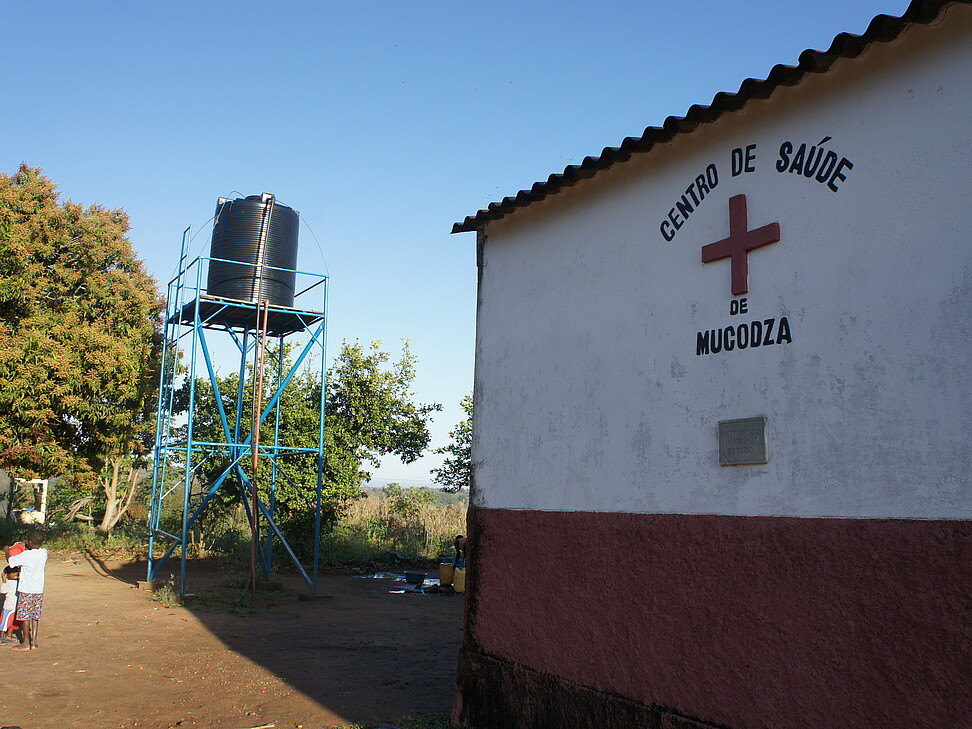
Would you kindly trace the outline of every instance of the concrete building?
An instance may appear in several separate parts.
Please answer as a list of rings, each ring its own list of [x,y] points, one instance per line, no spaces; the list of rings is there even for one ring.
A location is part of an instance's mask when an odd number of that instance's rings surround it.
[[[972,387],[972,7],[963,2],[916,0],[902,18],[876,17],[863,37],[839,35],[828,51],[802,53],[798,67],[781,67],[689,112],[469,217],[453,230],[477,232],[479,274],[469,595],[454,718],[473,728],[563,729],[631,727],[765,729],[972,727]]]

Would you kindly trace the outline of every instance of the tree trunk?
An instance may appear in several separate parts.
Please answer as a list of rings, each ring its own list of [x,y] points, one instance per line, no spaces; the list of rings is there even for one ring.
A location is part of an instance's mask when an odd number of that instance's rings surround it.
[[[203,512],[197,519],[197,531],[198,539],[196,557],[203,558],[207,557],[207,551],[204,540],[205,536],[205,517]]]
[[[76,519],[91,521],[92,517],[83,515],[78,513],[81,509],[90,504],[94,497],[92,496],[88,496],[86,497],[82,497],[71,504],[65,518],[65,521],[70,522]]]
[[[132,503],[140,482],[140,474],[137,468],[129,466],[125,481],[128,487],[123,496],[119,495],[119,487],[121,483],[121,471],[124,460],[124,456],[117,456],[111,459],[111,478],[102,479],[102,484],[106,499],[105,513],[97,530],[105,534],[109,534],[121,519],[126,514]]]

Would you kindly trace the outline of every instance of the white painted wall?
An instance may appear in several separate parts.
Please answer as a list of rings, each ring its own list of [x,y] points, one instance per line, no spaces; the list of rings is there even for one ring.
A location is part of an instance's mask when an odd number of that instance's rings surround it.
[[[911,27],[898,42],[874,45],[862,55],[733,114],[487,226],[481,286],[477,344],[475,460],[478,504],[495,508],[666,513],[968,519],[972,516],[972,391],[968,364],[972,355],[972,8],[951,7],[945,24]],[[779,221],[782,241],[750,253],[749,316],[730,316],[729,260],[702,265],[700,248],[728,235],[728,198],[747,194],[750,228]],[[696,331],[783,315],[790,321],[793,343],[704,356],[696,355]],[[838,190],[774,168],[782,141],[812,144],[832,136],[826,146],[854,163]],[[762,415],[768,418],[770,462],[764,466],[721,467],[717,449],[717,421]],[[659,234],[659,224],[686,187],[710,163],[717,163],[720,182],[669,243]],[[756,172],[730,177],[730,149],[756,143]]]

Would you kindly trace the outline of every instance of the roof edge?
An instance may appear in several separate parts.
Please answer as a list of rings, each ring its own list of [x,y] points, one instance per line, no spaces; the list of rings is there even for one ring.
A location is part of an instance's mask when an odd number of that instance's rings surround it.
[[[655,145],[671,141],[675,137],[692,132],[702,125],[712,123],[726,114],[743,108],[750,99],[768,99],[779,86],[795,86],[809,74],[827,72],[838,59],[858,57],[870,44],[895,40],[907,26],[914,24],[930,24],[940,16],[946,7],[955,4],[971,4],[972,0],[914,0],[900,17],[880,14],[874,17],[862,35],[839,33],[826,51],[805,50],[799,55],[797,66],[775,65],[764,80],[748,78],[741,82],[738,92],[718,92],[708,106],[692,105],[683,117],[668,116],[660,127],[648,126],[640,137],[627,137],[616,147],[605,147],[598,157],[587,157],[578,165],[568,165],[562,173],[550,175],[545,182],[535,182],[529,190],[521,190],[514,196],[490,203],[487,207],[453,225],[452,233],[476,231],[522,207],[532,204],[605,170],[617,163],[629,160],[633,154],[648,153]]]

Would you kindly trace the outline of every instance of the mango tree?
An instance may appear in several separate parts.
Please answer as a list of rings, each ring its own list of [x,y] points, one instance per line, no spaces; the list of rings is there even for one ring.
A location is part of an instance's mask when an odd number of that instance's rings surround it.
[[[140,460],[150,449],[160,347],[160,322],[163,304],[154,281],[137,258],[127,237],[128,219],[124,211],[60,201],[54,184],[37,169],[23,164],[15,175],[0,174],[0,468],[22,477],[61,475],[68,481],[102,490],[106,508],[99,527],[108,533],[131,505],[139,482]]]

